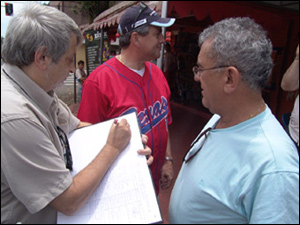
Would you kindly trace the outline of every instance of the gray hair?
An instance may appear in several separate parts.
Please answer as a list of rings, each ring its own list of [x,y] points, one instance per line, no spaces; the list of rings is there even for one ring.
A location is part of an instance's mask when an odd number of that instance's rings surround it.
[[[242,80],[249,85],[250,88],[254,90],[262,89],[266,85],[272,70],[273,64],[271,56],[272,52],[272,43],[267,37],[266,32],[262,27],[249,18],[231,18],[223,20],[204,30],[199,36],[199,47],[208,39],[212,40],[212,44],[211,51],[208,57],[209,57],[215,60],[217,66],[222,66],[226,65],[230,66],[234,66],[238,69],[242,76]]]
[[[52,7],[32,3],[25,7],[23,11],[11,19],[6,34],[2,48],[2,55],[5,62],[11,64],[19,66],[26,66],[31,64],[34,60],[35,52],[41,48],[46,48],[46,55],[51,56],[54,63],[58,62],[62,55],[66,52],[70,45],[70,38],[71,34],[75,34],[79,46],[82,42],[82,35],[78,26],[71,18],[64,13]]]
[[[119,40],[119,44],[121,48],[127,48],[130,44],[130,39],[131,35],[133,32],[137,32],[139,35],[144,36],[148,35],[149,33],[150,26],[148,25],[144,25],[146,26],[142,26],[135,29],[134,30],[123,35],[120,35]]]

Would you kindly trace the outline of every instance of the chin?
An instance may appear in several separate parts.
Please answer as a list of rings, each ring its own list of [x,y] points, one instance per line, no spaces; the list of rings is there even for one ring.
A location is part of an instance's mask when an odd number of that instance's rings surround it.
[[[55,85],[53,89],[56,89],[62,87],[64,85],[64,81],[61,82],[56,84]]]
[[[210,111],[210,110],[206,103],[204,99],[202,97],[202,105],[207,109]]]

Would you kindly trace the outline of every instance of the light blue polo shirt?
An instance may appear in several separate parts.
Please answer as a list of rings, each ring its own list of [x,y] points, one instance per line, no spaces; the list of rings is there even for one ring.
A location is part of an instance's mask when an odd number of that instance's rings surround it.
[[[299,157],[294,144],[268,108],[263,112],[255,117],[230,128],[220,129],[211,129],[203,145],[204,135],[195,145],[191,151],[195,151],[203,144],[201,151],[190,161],[183,164],[172,191],[169,208],[169,219],[170,223],[253,223],[299,223]],[[214,115],[203,130],[210,126],[213,127],[220,116]]]

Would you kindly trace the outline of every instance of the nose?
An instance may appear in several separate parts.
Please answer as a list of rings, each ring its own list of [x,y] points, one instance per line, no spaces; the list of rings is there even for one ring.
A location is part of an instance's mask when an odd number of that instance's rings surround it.
[[[76,70],[74,65],[70,66],[70,73],[75,73]]]
[[[200,82],[200,75],[198,74],[196,75],[194,75],[194,81],[199,82]]]

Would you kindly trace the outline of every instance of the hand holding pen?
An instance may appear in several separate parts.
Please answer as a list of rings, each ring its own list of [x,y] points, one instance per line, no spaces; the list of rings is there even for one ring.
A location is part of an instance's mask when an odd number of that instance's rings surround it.
[[[152,152],[150,148],[146,145],[148,141],[148,139],[147,135],[144,135],[143,133],[142,138],[142,143],[144,144],[145,148],[143,149],[137,150],[138,154],[145,155],[147,159],[147,164],[148,166],[152,164],[154,159],[154,158],[151,154]],[[114,124],[115,126],[119,126],[119,124],[118,119],[114,119],[113,125]]]

